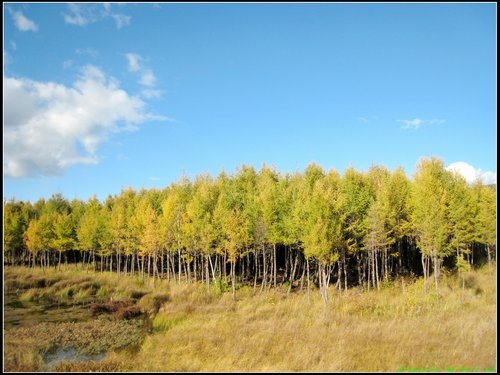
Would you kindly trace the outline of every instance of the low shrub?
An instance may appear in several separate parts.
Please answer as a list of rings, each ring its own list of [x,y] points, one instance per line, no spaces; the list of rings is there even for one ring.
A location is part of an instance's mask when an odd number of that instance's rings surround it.
[[[120,307],[115,311],[113,315],[115,319],[123,320],[126,319],[131,319],[142,315],[144,313],[136,306],[127,306],[129,307],[122,306],[124,307]]]
[[[112,301],[104,303],[92,303],[89,308],[89,313],[91,316],[95,316],[99,314],[106,313],[114,313],[121,309],[128,307],[134,304],[136,300],[121,300],[119,301]]]

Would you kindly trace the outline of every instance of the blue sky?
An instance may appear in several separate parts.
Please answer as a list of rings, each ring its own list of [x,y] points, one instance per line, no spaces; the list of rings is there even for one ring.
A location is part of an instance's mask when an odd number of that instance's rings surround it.
[[[94,194],[101,200],[126,188],[163,188],[185,175],[191,178],[205,171],[215,176],[223,169],[232,174],[242,163],[259,169],[264,162],[283,173],[301,171],[313,160],[326,169],[334,168],[341,173],[351,165],[361,172],[378,163],[392,170],[401,165],[410,178],[420,157],[436,156],[471,178],[482,175],[486,182],[496,182],[496,3],[376,3],[272,3],[143,3],[129,4],[107,3],[3,3],[4,112],[3,135],[4,198],[35,201],[61,192],[67,199],[87,199]]]

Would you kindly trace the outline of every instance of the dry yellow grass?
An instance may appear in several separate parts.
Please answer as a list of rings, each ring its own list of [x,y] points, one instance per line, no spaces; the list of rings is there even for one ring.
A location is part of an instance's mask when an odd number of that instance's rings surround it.
[[[309,298],[306,292],[287,294],[279,290],[252,295],[252,289],[244,287],[237,291],[237,301],[233,300],[231,293],[208,293],[204,285],[157,283],[154,293],[168,293],[170,297],[153,318],[153,332],[149,334],[137,352],[110,352],[105,359],[107,366],[117,365],[115,371],[173,372],[347,372],[366,371],[370,372],[475,370],[484,371],[496,370],[496,272],[490,274],[486,268],[471,272],[467,277],[466,289],[462,291],[461,282],[456,275],[445,274],[441,280],[440,299],[436,301],[434,291],[424,294],[422,279],[411,283],[394,282],[381,289],[368,292],[353,288],[341,296],[334,289],[330,290],[330,305],[324,305],[317,291],[312,291]],[[114,285],[115,290],[129,291],[133,289],[153,290],[151,285],[138,285],[136,281],[119,279],[112,275],[95,275],[98,280]],[[88,370],[83,363],[79,370]]]
[[[441,298],[437,303],[433,292],[424,295],[422,281],[404,286],[396,283],[379,291],[361,292],[353,289],[340,298],[336,292],[331,291],[331,306],[325,307],[317,293],[312,294],[309,301],[305,293],[287,296],[277,291],[255,296],[246,296],[235,302],[225,296],[209,303],[191,303],[189,298],[166,304],[160,314],[177,319],[175,324],[148,337],[131,365],[136,371],[271,372],[395,371],[463,369],[496,370],[496,278],[482,270],[470,275],[472,285],[463,294],[456,276],[445,276],[442,281]]]

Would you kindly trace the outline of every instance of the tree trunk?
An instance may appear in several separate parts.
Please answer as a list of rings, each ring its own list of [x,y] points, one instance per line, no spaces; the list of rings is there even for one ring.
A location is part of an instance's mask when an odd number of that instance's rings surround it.
[[[274,288],[276,288],[277,276],[277,256],[276,245],[274,242],[273,247],[274,248],[273,255],[274,260],[273,264],[274,276],[274,280],[273,284]]]
[[[207,256],[209,263],[212,275],[213,282],[215,283],[216,281],[215,271],[212,263],[210,255],[207,255]]]
[[[267,281],[267,265],[266,258],[265,245],[264,243],[262,248],[263,260],[263,274],[261,288],[261,292],[266,287]]]
[[[347,271],[346,258],[345,249],[342,253],[342,261],[343,265],[344,281],[345,293],[347,294],[348,289],[347,280]],[[339,271],[340,273],[340,268]]]
[[[358,285],[361,286],[363,285],[363,278],[361,272],[361,253],[358,251],[356,251],[356,267],[358,271]]]
[[[230,271],[231,275],[232,293],[233,300],[236,300],[235,293],[235,261],[233,260],[230,261],[231,269]]]
[[[180,248],[178,245],[178,284],[180,284],[181,280],[182,269],[181,268],[181,255]]]
[[[209,265],[209,255],[207,255],[205,259],[205,275],[206,279],[207,291],[209,291],[210,286],[210,282]]]
[[[376,278],[375,257],[376,257],[375,249],[371,249],[373,250],[370,252],[371,262],[371,266],[372,286],[374,289],[377,285]]]
[[[302,272],[300,280],[300,291],[304,290],[303,289],[303,286],[304,278],[306,270],[306,266],[305,268],[302,260],[301,262]]]
[[[488,266],[488,271],[490,275],[491,273],[491,254],[489,244],[487,244],[486,247],[487,252]]]
[[[289,286],[287,292],[287,294],[289,294],[292,288],[292,287],[294,280],[296,269],[298,261],[298,254],[296,254],[295,259],[291,273],[291,275],[289,281]]]
[[[440,264],[440,259],[436,256],[433,257],[434,267],[434,275],[435,283],[436,299],[438,302],[439,298],[439,289],[438,284],[439,284]]]
[[[310,275],[309,260],[310,259],[306,258],[307,276],[307,288],[308,300],[310,300]]]
[[[426,257],[423,253],[422,256],[421,260],[423,269],[424,277],[424,292],[427,293],[427,278],[428,280],[427,270]]]
[[[119,247],[117,247],[116,252],[117,271],[117,275],[120,275],[121,269],[121,263]]]
[[[389,274],[388,265],[388,252],[387,247],[385,247],[384,252],[384,279],[387,283],[388,279],[388,272]]]
[[[257,281],[258,276],[259,272],[258,271],[258,260],[257,251],[255,251],[254,258],[255,267],[254,274],[254,282],[253,291],[254,295],[256,293]]]

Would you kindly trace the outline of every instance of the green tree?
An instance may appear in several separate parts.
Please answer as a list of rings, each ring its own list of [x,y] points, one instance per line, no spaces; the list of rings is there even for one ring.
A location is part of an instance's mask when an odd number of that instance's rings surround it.
[[[263,264],[263,287],[269,283],[267,279],[269,273],[270,279],[269,284],[273,284],[276,288],[277,276],[277,263],[276,244],[282,242],[280,227],[282,219],[282,213],[279,200],[278,182],[279,176],[277,172],[273,169],[263,165],[259,173],[257,181],[259,213],[259,218],[257,222],[261,225],[261,235],[263,240],[262,244]],[[271,254],[267,251],[269,247],[273,247]],[[269,261],[270,272],[268,273],[268,259]]]
[[[142,276],[144,279],[144,260],[147,255],[148,261],[148,275],[150,272],[151,258],[153,262],[152,272],[153,282],[158,274],[157,265],[157,260],[159,251],[161,244],[161,238],[160,234],[158,214],[148,196],[145,196],[141,201],[139,208],[136,214],[141,222],[141,232],[139,238],[139,253],[142,259]]]
[[[409,238],[412,233],[410,195],[411,187],[410,182],[406,176],[403,169],[399,167],[392,173],[390,177],[388,189],[386,192],[388,196],[389,214],[389,225],[392,229],[392,237],[396,245],[396,252],[393,253],[393,257],[398,259],[400,273],[403,269],[403,242],[405,238]]]
[[[359,282],[361,286],[366,280],[366,276],[364,272],[366,259],[366,255],[363,251],[367,229],[367,216],[369,208],[374,198],[373,186],[365,175],[357,171],[350,167],[345,172],[342,181],[343,204],[342,209],[344,238],[347,245],[348,254],[353,254],[356,258]],[[346,254],[342,254],[342,263],[344,275],[344,285],[347,291],[347,269]]]
[[[487,252],[489,268],[491,272],[491,260],[492,256],[491,252],[492,248],[496,250],[496,225],[497,221],[496,212],[496,186],[484,186],[481,181],[477,181],[473,187],[473,194],[477,207],[476,226],[475,224],[476,231],[475,240],[480,243],[484,244]]]
[[[472,194],[472,190],[468,187],[464,177],[455,172],[451,177],[449,200],[449,215],[451,235],[450,242],[450,247],[456,250],[457,262],[457,266],[459,263],[459,257],[464,258],[463,255],[471,253],[471,247],[475,238],[475,224],[477,213],[477,205],[475,205]]]
[[[169,262],[170,257],[174,257],[175,252],[177,252],[178,282],[180,285],[182,273],[182,260],[181,253],[183,246],[186,242],[184,236],[186,230],[183,230],[184,222],[186,218],[185,213],[187,201],[190,195],[191,183],[187,178],[183,178],[180,182],[171,186],[161,207],[162,213],[160,220],[161,235],[167,251],[167,262]],[[171,271],[176,272],[173,266]]]
[[[58,251],[59,255],[58,262],[58,268],[60,268],[62,254],[74,248],[76,242],[75,235],[75,230],[72,219],[71,214],[67,213],[55,213],[53,222],[54,226],[54,248]]]
[[[33,266],[35,266],[36,258],[39,252],[43,251],[43,245],[39,230],[39,219],[33,219],[30,221],[24,236],[24,243],[28,250],[32,255],[33,262]]]
[[[116,256],[117,274],[120,274],[122,267],[122,254],[124,254],[127,244],[127,209],[126,202],[123,196],[121,195],[113,199],[113,202],[110,213],[110,221],[112,237],[112,245]]]
[[[320,293],[325,304],[328,304],[328,288],[331,275],[335,264],[339,259],[339,252],[344,248],[345,244],[342,235],[342,217],[340,213],[340,209],[342,205],[341,192],[341,179],[339,174],[335,171],[331,171],[325,176],[316,180],[312,189],[312,193],[307,203],[307,219],[304,225],[305,229],[302,241],[304,248],[304,253],[306,258],[313,258],[317,260],[318,264],[318,273]]]
[[[369,264],[369,280],[371,275],[371,280],[374,287],[380,288],[380,273],[387,282],[389,274],[388,263],[388,249],[395,241],[394,231],[396,213],[392,204],[390,188],[391,174],[385,167],[377,166],[372,166],[368,173],[374,192],[374,199],[371,204],[366,217],[367,223],[367,234],[365,240],[365,246],[368,250]]]
[[[225,277],[225,265],[228,260],[230,267],[230,275],[233,297],[235,299],[236,267],[236,262],[240,259],[241,253],[249,244],[250,237],[246,225],[243,214],[243,202],[241,198],[241,192],[238,192],[235,185],[235,181],[230,179],[225,173],[220,173],[216,182],[219,192],[213,215],[216,235],[216,251],[223,256],[223,268]]]
[[[3,212],[4,216],[4,258],[14,265],[20,259],[25,250],[23,237],[29,222],[29,205],[22,202],[17,202],[13,199],[7,202],[4,201],[4,208]]]
[[[213,223],[213,211],[217,201],[218,193],[214,185],[212,178],[208,175],[200,175],[194,180],[192,197],[188,202],[186,207],[183,230],[187,246],[202,254],[202,265],[201,269],[208,288],[210,283],[210,272],[211,270],[213,280],[215,283],[215,273],[211,258],[214,251],[213,245],[216,239]]]
[[[88,253],[86,269],[92,260],[93,268],[95,269],[96,260],[95,256],[99,246],[99,219],[101,204],[94,195],[85,206],[84,211],[80,218],[78,226],[76,230],[77,238],[77,246],[83,253],[82,261],[85,266],[85,254]]]
[[[435,158],[427,159],[423,158],[418,164],[414,180],[412,201],[413,205],[413,213],[412,217],[415,228],[415,233],[418,246],[422,254],[422,263],[424,271],[424,279],[426,284],[429,277],[429,261],[432,261],[433,265],[436,295],[437,299],[439,295],[439,282],[440,268],[443,258],[450,254],[450,246],[449,242],[451,231],[451,223],[449,218],[450,180],[450,173],[445,170],[443,163],[440,159]]]

